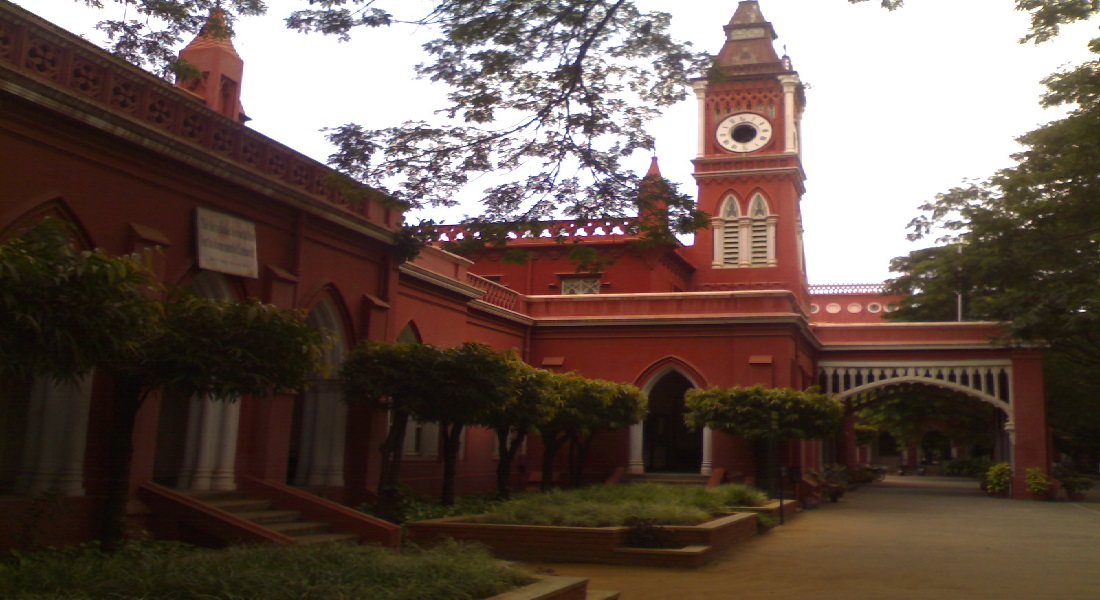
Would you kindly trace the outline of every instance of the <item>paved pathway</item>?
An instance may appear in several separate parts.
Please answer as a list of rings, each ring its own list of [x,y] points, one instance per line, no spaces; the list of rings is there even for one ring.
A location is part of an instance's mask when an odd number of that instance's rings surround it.
[[[864,599],[993,599],[1100,600],[1100,503],[1010,501],[982,496],[974,482],[934,477],[890,477],[885,482],[866,486],[839,501],[804,513],[788,524],[729,551],[710,565],[690,570],[563,564],[533,565],[564,575],[590,577],[590,588],[619,590],[623,600],[688,600],[798,598],[859,600]],[[1089,500],[1100,500],[1095,489]]]

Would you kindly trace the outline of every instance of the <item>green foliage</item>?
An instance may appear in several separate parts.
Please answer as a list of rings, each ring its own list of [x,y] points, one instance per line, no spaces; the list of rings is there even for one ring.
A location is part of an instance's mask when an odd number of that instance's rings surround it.
[[[575,218],[627,216],[640,178],[620,164],[639,150],[652,150],[654,141],[645,126],[665,108],[687,97],[689,79],[702,71],[708,59],[670,36],[668,13],[640,11],[631,0],[451,0],[436,3],[421,17],[394,16],[412,11],[406,2],[370,0],[311,0],[307,8],[294,11],[285,22],[290,29],[349,38],[353,30],[400,24],[433,30],[437,36],[423,46],[428,58],[416,67],[418,76],[450,89],[436,122],[418,121],[373,131],[351,122],[328,130],[328,139],[339,149],[329,160],[341,172],[381,189],[384,183],[398,182],[391,195],[412,205],[453,205],[466,187],[484,173],[514,172],[517,179],[486,191],[480,222],[511,221],[520,215],[543,220],[562,211]],[[99,27],[109,35],[111,50],[129,61],[168,74],[178,70],[174,48],[202,26],[210,9],[219,5],[229,26],[237,19],[267,12],[261,0],[114,0],[134,8],[138,19],[105,21]],[[697,226],[693,210],[673,203],[668,206],[673,226]],[[230,27],[218,26],[212,34],[228,35]],[[105,0],[84,0],[100,7]]]
[[[1096,316],[1100,308],[1100,253],[1093,250],[1100,245],[1100,212],[1096,206],[1100,156],[1100,60],[1094,60],[1045,80],[1048,90],[1043,103],[1050,106],[1066,105],[1070,110],[1065,118],[1047,124],[1018,139],[1027,148],[1013,157],[1017,165],[1000,170],[988,179],[953,189],[920,207],[925,212],[911,223],[913,239],[945,232],[945,246],[894,259],[891,269],[901,275],[891,282],[890,291],[907,295],[894,317],[905,320],[922,320],[933,316],[931,306],[940,305],[957,292],[964,294],[966,318],[1005,321],[1009,337],[1049,343],[1054,350],[1081,364],[1100,365],[1100,320]]]
[[[1025,484],[1028,492],[1037,495],[1044,495],[1049,493],[1051,489],[1051,480],[1044,472],[1042,468],[1036,467],[1030,467],[1025,470]]]
[[[949,439],[965,444],[986,443],[991,442],[991,431],[996,419],[996,409],[989,405],[968,397],[960,392],[919,384],[901,384],[881,389],[855,400],[862,407],[856,412],[860,422],[876,430],[887,432],[906,448],[920,443],[924,435],[931,431],[940,431]]]
[[[262,598],[271,600],[352,598],[420,600],[489,597],[531,582],[531,576],[498,562],[480,548],[454,543],[400,553],[373,546],[344,545],[298,546],[252,546],[210,550],[160,543],[128,546],[111,556],[88,547],[21,555],[0,565],[0,596],[7,598],[131,599],[178,598]]]
[[[762,491],[737,484],[729,484],[710,489],[701,487],[651,484],[630,484],[616,486],[597,486],[568,490],[558,490],[537,494],[526,494],[496,507],[490,512],[476,518],[477,522],[487,523],[592,527],[621,526],[638,519],[657,525],[695,525],[735,506],[761,506],[766,500]]]
[[[442,505],[438,498],[429,498],[410,493],[406,490],[400,495],[400,499],[394,512],[395,517],[393,522],[399,524],[448,517],[478,515],[490,512],[503,501],[494,497],[475,495],[458,497],[452,505]],[[366,503],[355,507],[359,511],[379,517],[375,504]]]
[[[834,397],[820,393],[813,389],[802,391],[785,388],[765,388],[759,385],[751,387],[692,389],[685,394],[685,422],[692,430],[706,427],[751,440],[782,439],[797,438],[801,439],[822,438],[838,432],[844,409]]]
[[[647,548],[673,548],[680,547],[669,530],[660,524],[656,518],[628,517],[623,524],[628,528],[623,539],[624,545],[628,547]]]
[[[977,479],[982,478],[993,464],[991,460],[980,458],[962,458],[948,461],[942,466],[941,473],[946,476],[967,477]]]
[[[166,387],[181,391],[186,396],[201,396],[233,401],[243,395],[261,397],[295,391],[308,384],[323,370],[322,355],[326,342],[322,333],[305,322],[305,313],[288,311],[251,299],[241,302],[215,300],[183,293],[164,305],[163,319],[158,325],[158,334],[144,347],[144,356],[134,364],[119,368],[116,372],[141,383],[146,388]]]
[[[1062,488],[1070,496],[1090,490],[1093,485],[1092,480],[1086,476],[1072,469],[1060,464],[1054,466],[1053,477],[1060,483]]]
[[[1013,472],[1008,463],[1001,462],[993,464],[986,472],[982,481],[983,488],[988,494],[996,496],[1002,496],[1007,495],[1012,481]]]
[[[112,257],[100,250],[79,251],[69,239],[75,235],[61,221],[47,220],[0,245],[0,369],[0,375],[20,377],[39,375],[58,380],[80,376],[95,367],[114,367],[131,363],[151,336],[148,324],[159,318],[162,306],[149,295],[156,285],[151,274],[136,256]]]

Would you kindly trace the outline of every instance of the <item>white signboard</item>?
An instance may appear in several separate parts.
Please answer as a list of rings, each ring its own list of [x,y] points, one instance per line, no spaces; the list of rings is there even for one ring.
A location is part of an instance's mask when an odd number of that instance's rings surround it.
[[[197,244],[198,266],[202,269],[252,278],[258,278],[258,267],[255,223],[199,207],[197,207],[195,220]]]

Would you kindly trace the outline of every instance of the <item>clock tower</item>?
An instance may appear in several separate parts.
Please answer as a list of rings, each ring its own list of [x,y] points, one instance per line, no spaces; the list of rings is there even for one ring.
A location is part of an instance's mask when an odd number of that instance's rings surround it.
[[[725,27],[725,42],[707,76],[693,81],[698,103],[698,145],[694,166],[699,208],[711,215],[710,227],[697,232],[695,244],[686,250],[692,263],[699,267],[695,275],[699,291],[788,289],[804,300],[806,284],[800,205],[805,179],[800,156],[800,122],[805,103],[803,86],[786,55],[780,58],[772,45],[776,35],[771,24],[764,19],[757,0],[741,0],[731,21]]]

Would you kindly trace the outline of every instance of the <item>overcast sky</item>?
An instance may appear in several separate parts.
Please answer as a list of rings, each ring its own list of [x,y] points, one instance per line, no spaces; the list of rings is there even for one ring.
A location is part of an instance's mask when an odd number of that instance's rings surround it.
[[[906,225],[922,203],[968,179],[979,179],[1012,164],[1009,155],[1020,149],[1013,138],[1063,114],[1039,109],[1040,79],[1062,67],[1089,59],[1086,42],[1098,32],[1089,22],[1065,29],[1059,39],[1039,46],[1016,43],[1028,30],[1028,15],[1012,11],[1013,0],[909,0],[905,9],[888,13],[874,0],[855,6],[844,0],[760,0],[761,10],[777,31],[776,51],[788,54],[808,89],[803,134],[807,188],[803,208],[809,278],[812,284],[881,282],[889,277],[888,260],[922,246],[905,241]],[[252,128],[323,162],[331,150],[317,130],[350,122],[380,128],[419,118],[441,105],[444,91],[412,78],[412,65],[424,59],[418,47],[431,32],[402,29],[360,31],[351,43],[287,32],[279,22],[299,0],[268,0],[272,16],[240,22],[234,43],[245,64],[242,100]],[[738,4],[733,0],[636,0],[641,9],[672,12],[674,34],[703,50],[717,53],[724,39],[723,29]],[[654,130],[662,174],[693,193],[690,161],[696,148],[696,103],[690,99],[668,109]],[[120,15],[118,7],[98,14],[70,0],[13,0],[18,4],[96,42],[92,25],[100,14]],[[650,159],[639,155],[635,169],[644,172]],[[405,8],[423,0],[397,0]],[[462,213],[445,215],[451,221]]]

